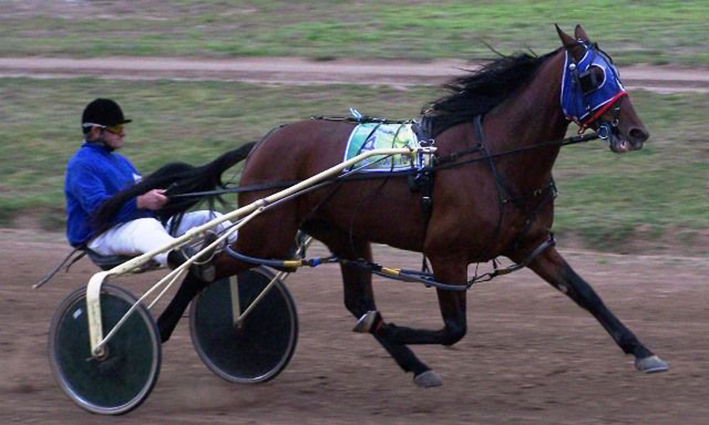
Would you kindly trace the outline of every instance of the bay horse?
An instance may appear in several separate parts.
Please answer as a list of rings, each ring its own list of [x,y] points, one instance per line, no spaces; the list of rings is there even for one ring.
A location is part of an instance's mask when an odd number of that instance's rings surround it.
[[[577,274],[549,241],[554,213],[552,168],[562,145],[547,142],[563,138],[571,121],[604,134],[616,154],[639,149],[650,135],[638,116],[609,57],[577,26],[573,37],[556,28],[563,47],[539,57],[527,54],[503,57],[447,83],[449,94],[429,104],[422,117],[432,132],[439,157],[472,156],[483,160],[435,170],[432,189],[433,205],[429,215],[421,209],[421,195],[409,189],[406,178],[352,181],[312,191],[263,213],[241,229],[238,239],[231,247],[234,251],[252,257],[267,259],[287,259],[299,228],[326,245],[341,260],[345,306],[388,352],[404,371],[413,373],[415,384],[426,387],[440,386],[443,380],[414,354],[408,345],[425,344],[455,345],[466,334],[466,291],[436,289],[444,326],[438,330],[418,329],[387,323],[377,310],[372,287],[372,272],[345,260],[372,260],[371,242],[424,254],[429,259],[436,281],[465,288],[468,265],[504,256],[528,267],[595,317],[624,352],[634,356],[636,369],[647,373],[667,370],[669,365],[653,353],[612,313],[589,284]],[[243,186],[303,180],[341,162],[345,144],[356,123],[330,120],[312,119],[279,127],[259,141],[229,153],[239,161],[249,149],[239,185]],[[189,275],[158,320],[162,341],[167,341],[188,304],[206,284]],[[255,266],[223,253],[215,259],[217,278],[234,275]],[[178,172],[170,179],[147,179],[131,194],[180,181]],[[277,191],[273,189],[239,193],[239,205],[246,205]],[[188,173],[191,181],[214,180],[215,166]],[[225,165],[224,156],[218,160],[220,174]]]

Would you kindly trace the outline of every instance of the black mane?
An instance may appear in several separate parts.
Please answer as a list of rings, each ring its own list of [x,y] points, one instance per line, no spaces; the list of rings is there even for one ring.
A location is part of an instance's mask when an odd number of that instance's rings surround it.
[[[480,69],[463,76],[455,78],[443,86],[451,93],[432,102],[426,106],[422,112],[424,126],[429,129],[433,137],[453,126],[470,120],[478,115],[485,114],[501,103],[522,86],[526,84],[544,62],[559,51],[557,50],[540,57],[535,55],[526,53],[510,56],[503,56],[499,59],[486,64]]]

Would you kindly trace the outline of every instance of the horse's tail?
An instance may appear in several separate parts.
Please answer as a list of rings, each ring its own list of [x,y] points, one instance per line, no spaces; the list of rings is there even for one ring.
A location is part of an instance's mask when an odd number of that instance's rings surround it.
[[[154,189],[167,189],[167,196],[171,197],[176,195],[208,191],[226,187],[222,181],[222,174],[228,169],[246,158],[257,142],[251,142],[224,154],[207,164],[197,167],[184,163],[172,163],[165,165],[136,184],[116,194],[104,202],[92,216],[92,227],[96,234],[103,233],[115,224],[114,217],[128,200]],[[207,200],[213,205],[215,200],[221,200],[218,195],[195,195],[195,196],[171,198],[163,208],[156,212],[158,218],[164,221],[171,217],[185,212],[202,201]]]

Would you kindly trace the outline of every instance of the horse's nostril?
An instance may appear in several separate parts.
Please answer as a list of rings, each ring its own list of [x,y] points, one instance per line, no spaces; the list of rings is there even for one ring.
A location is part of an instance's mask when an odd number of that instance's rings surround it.
[[[632,141],[638,142],[642,142],[646,141],[649,137],[649,135],[647,132],[640,128],[634,128],[630,130],[629,135]]]

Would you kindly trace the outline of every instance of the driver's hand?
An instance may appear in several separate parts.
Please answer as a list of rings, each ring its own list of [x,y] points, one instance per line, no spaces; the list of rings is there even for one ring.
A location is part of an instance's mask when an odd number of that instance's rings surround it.
[[[137,197],[137,207],[140,209],[145,209],[155,211],[160,210],[169,200],[165,193],[165,189],[154,189],[146,193]]]

